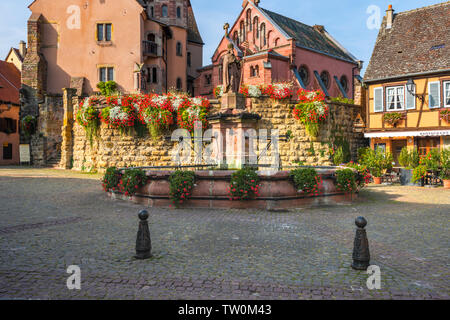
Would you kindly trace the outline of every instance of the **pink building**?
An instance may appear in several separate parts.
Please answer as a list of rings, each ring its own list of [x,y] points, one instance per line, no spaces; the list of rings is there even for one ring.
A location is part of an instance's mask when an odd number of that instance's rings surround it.
[[[242,84],[268,84],[279,81],[293,81],[296,86],[309,90],[321,90],[328,96],[354,98],[354,78],[359,75],[363,62],[358,60],[341,45],[321,26],[316,25],[312,27],[260,7],[260,0],[244,0],[241,13],[220,42],[212,58],[212,64],[199,70],[202,75],[196,80],[195,87],[199,94],[212,96],[214,88],[222,83],[222,73],[221,66],[222,58],[227,49],[228,44],[233,43],[236,54],[244,60]]]
[[[102,0],[96,1],[74,0],[34,0],[29,7],[32,13],[28,21],[28,48],[23,67],[23,83],[37,91],[38,97],[47,94],[61,94],[64,87],[74,87],[84,94],[89,94],[97,90],[97,82],[113,80],[117,82],[121,92],[165,92],[172,87],[193,93],[193,82],[202,63],[203,42],[197,27],[190,0]]]

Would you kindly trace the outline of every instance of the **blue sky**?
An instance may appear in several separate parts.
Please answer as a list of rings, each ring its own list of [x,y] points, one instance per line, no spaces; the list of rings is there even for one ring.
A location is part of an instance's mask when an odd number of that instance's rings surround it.
[[[446,1],[426,0],[325,0],[261,0],[260,6],[297,20],[309,25],[324,25],[328,32],[353,54],[359,59],[363,60],[366,67],[369,61],[378,32],[378,29],[368,29],[367,24],[370,14],[366,13],[369,6],[374,5],[380,7],[382,17],[389,4],[393,5],[394,9],[398,12],[444,2]],[[223,34],[223,23],[228,22],[232,24],[241,10],[242,0],[229,0],[225,1],[211,0],[191,0],[201,34],[205,43],[204,52],[204,65],[209,64],[212,55]],[[0,0],[0,11],[2,15],[0,22],[0,60],[5,58],[11,46],[17,47],[20,40],[26,40],[26,26],[30,12],[27,6],[33,1],[29,0]]]

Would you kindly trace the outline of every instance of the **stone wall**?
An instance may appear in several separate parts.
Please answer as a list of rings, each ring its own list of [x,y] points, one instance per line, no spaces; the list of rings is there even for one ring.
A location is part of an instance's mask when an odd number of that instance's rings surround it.
[[[362,132],[356,132],[354,126],[355,120],[360,111],[360,107],[346,104],[329,104],[331,115],[327,123],[321,126],[320,136],[314,140],[308,136],[304,128],[292,115],[293,102],[281,102],[268,98],[252,98],[251,104],[246,111],[259,114],[262,118],[258,123],[257,129],[278,129],[280,135],[285,135],[289,129],[292,133],[292,139],[287,142],[280,142],[280,159],[283,166],[295,165],[299,160],[309,165],[333,165],[330,160],[328,143],[332,141],[334,137],[341,136],[350,143],[352,158],[356,158],[358,148],[365,145]],[[64,137],[61,166],[65,168],[72,168],[76,170],[89,171],[97,170],[101,172],[107,167],[144,166],[160,166],[175,165],[172,161],[172,151],[175,146],[175,142],[167,141],[162,137],[155,140],[147,135],[143,138],[139,138],[133,133],[132,135],[122,134],[118,130],[112,129],[104,124],[101,125],[98,137],[94,139],[92,145],[87,137],[84,129],[75,120],[76,113],[72,111],[73,128],[70,134],[67,124],[62,129]],[[219,111],[221,105],[213,101],[212,113]],[[78,104],[78,97],[74,97],[71,101],[75,112]],[[260,145],[260,150],[266,146]],[[315,147],[312,153],[311,146]]]

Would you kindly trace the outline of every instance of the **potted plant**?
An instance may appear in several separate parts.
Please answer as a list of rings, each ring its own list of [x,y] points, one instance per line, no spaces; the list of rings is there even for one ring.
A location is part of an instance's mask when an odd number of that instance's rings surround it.
[[[409,152],[407,147],[404,147],[401,152],[398,159],[400,164],[403,168],[400,169],[400,181],[401,185],[406,185],[410,186],[417,185],[417,183],[414,183],[412,179],[413,175],[413,169],[419,166],[420,160],[419,154],[416,148],[410,151]]]
[[[404,119],[404,115],[403,113],[395,112],[392,112],[384,114],[384,122],[391,126],[395,127]]]
[[[440,119],[445,122],[450,123],[450,109],[446,108],[448,109],[441,109],[440,112]]]
[[[440,157],[441,165],[440,177],[443,181],[444,187],[446,189],[450,189],[450,147],[446,149],[442,150]]]
[[[381,184],[382,180],[382,177],[386,169],[392,168],[392,156],[390,153],[386,153],[380,149],[375,150],[369,149],[364,155],[362,159],[362,164],[367,166],[370,172],[373,177],[375,184]]]

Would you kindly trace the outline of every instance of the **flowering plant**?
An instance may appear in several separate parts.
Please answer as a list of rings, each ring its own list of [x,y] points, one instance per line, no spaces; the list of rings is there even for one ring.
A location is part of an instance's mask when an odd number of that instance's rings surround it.
[[[165,130],[169,129],[174,122],[173,111],[173,107],[171,101],[171,97],[166,95],[153,95],[151,96],[146,96],[140,101],[139,106],[139,111],[140,121],[145,124],[148,128],[151,135],[155,138],[161,134]]]
[[[108,167],[102,179],[102,186],[105,192],[114,191],[115,191],[119,184],[121,178],[121,174],[119,170],[115,167],[110,167],[109,169]]]
[[[119,129],[123,134],[126,130],[128,133],[130,129],[142,123],[140,119],[139,112],[139,102],[144,98],[141,96],[132,95],[128,96],[115,96],[107,97],[106,101],[108,106],[103,109],[100,114],[101,121],[115,129]]]
[[[427,170],[426,166],[422,165],[419,165],[419,166],[413,169],[412,180],[414,182],[420,181],[420,180],[424,179],[427,174]]]
[[[96,108],[99,104],[99,98],[94,96],[87,98],[80,104],[76,115],[76,119],[79,124],[84,128],[92,146],[93,141],[93,137],[97,135],[100,124],[99,117],[99,110]]]
[[[298,120],[305,125],[305,128],[308,134],[313,137],[317,137],[319,133],[320,127],[320,123],[324,122],[328,118],[329,108],[324,102],[325,97],[323,93],[319,91],[308,91],[301,89],[297,93],[299,99],[299,103],[295,106],[293,110],[293,114],[294,118]]]
[[[263,86],[259,85],[242,85],[240,88],[240,93],[245,95],[247,97],[257,98],[262,96],[262,90]]]
[[[355,163],[352,160],[351,162],[347,164],[347,167],[354,169],[358,171],[358,174],[356,178],[356,181],[358,188],[362,188],[369,184],[370,182],[372,177],[369,170],[366,166],[361,164]]]
[[[272,99],[275,99],[280,100],[289,98],[293,96],[291,89],[292,85],[289,83],[273,83],[273,84],[266,86],[263,88],[263,92],[265,95],[269,95]]]
[[[191,196],[191,191],[195,185],[195,173],[191,171],[185,171],[177,170],[171,174],[169,178],[170,188],[170,197],[175,206],[182,204]]]
[[[36,119],[35,117],[31,115],[26,115],[22,120],[22,129],[26,137],[28,137],[35,133],[36,127]]]
[[[356,176],[355,172],[351,169],[341,169],[343,170],[338,170],[335,172],[337,189],[342,192],[351,193],[357,190]]]
[[[403,113],[395,112],[390,112],[392,113],[387,113],[383,115],[384,122],[390,125],[395,127],[400,121],[404,119],[405,115]]]
[[[259,196],[259,188],[260,188],[258,175],[254,169],[250,168],[244,168],[239,170],[232,174],[231,181],[229,189],[229,200],[250,200],[255,196]]]
[[[318,196],[320,192],[320,188],[323,182],[321,176],[319,176],[314,168],[302,168],[296,169],[291,171],[290,175],[294,182],[295,187],[300,191],[304,192],[305,194]]]
[[[223,87],[222,85],[218,85],[214,90],[214,94],[217,99],[221,97],[223,94]]]
[[[126,169],[119,182],[118,187],[119,191],[130,197],[134,195],[139,187],[144,186],[146,183],[148,178],[147,178],[146,174],[143,170],[139,169]]]
[[[440,119],[442,120],[450,123],[450,109],[441,109],[440,112]]]
[[[210,104],[207,98],[201,97],[196,97],[188,99],[180,105],[178,109],[177,121],[180,128],[186,129],[192,133],[195,130],[194,125],[196,121],[202,122],[202,129],[206,129],[208,125],[207,116],[210,108]]]

